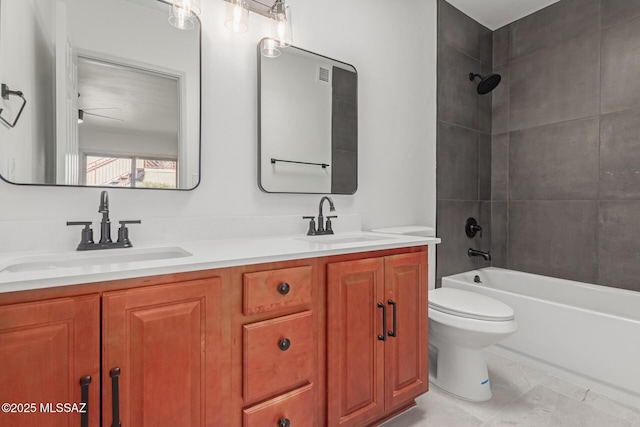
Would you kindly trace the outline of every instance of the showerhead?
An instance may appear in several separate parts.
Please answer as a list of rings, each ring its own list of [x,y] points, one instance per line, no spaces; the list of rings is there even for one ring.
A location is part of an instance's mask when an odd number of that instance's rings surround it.
[[[501,76],[498,74],[490,74],[484,77],[478,74],[470,73],[469,78],[472,82],[477,76],[482,80],[478,84],[477,89],[477,93],[481,95],[487,94],[493,90],[497,87],[501,80]]]

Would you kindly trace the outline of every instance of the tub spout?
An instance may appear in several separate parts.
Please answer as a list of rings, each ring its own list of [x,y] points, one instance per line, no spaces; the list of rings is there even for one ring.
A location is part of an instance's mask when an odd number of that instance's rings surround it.
[[[479,256],[483,257],[485,261],[491,261],[491,254],[487,251],[482,251],[470,248],[468,250],[468,256],[470,257]]]

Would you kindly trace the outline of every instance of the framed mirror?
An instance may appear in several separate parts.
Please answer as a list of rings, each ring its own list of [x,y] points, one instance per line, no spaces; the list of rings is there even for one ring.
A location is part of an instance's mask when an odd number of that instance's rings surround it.
[[[156,0],[0,0],[0,82],[6,90],[0,102],[0,178],[15,184],[144,188],[189,190],[197,186],[200,179],[200,132],[201,32],[199,19],[193,19],[194,29],[181,31],[170,24],[171,4]]]
[[[276,193],[354,194],[357,189],[358,118],[357,87],[357,70],[351,65],[292,46],[278,49],[268,45],[271,39],[263,39],[258,46],[258,100],[259,134],[258,184],[262,191]]]

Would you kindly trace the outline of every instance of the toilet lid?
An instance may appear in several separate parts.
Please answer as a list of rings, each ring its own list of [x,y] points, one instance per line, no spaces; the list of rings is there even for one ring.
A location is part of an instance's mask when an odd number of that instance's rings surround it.
[[[457,316],[479,320],[498,321],[506,321],[514,319],[514,312],[511,307],[497,300],[477,293],[451,288],[437,288],[429,291],[429,308],[445,313]]]

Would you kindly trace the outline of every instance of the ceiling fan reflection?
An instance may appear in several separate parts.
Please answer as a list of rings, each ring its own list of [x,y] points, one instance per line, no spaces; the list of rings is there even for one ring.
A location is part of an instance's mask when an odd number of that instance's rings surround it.
[[[106,119],[120,121],[125,121],[119,118],[102,115],[88,112],[88,111],[105,110],[120,110],[120,108],[93,108],[91,109],[78,109],[78,124],[83,123],[85,116],[92,116],[101,118]]]

